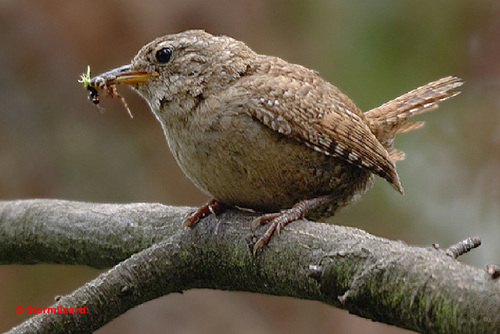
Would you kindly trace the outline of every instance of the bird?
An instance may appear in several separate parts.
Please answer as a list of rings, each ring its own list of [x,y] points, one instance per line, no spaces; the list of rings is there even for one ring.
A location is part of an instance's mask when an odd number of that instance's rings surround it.
[[[169,147],[178,164],[189,179],[212,199],[185,218],[184,226],[194,227],[199,220],[210,214],[216,214],[228,208],[250,209],[262,214],[251,223],[252,228],[267,223],[267,229],[252,246],[254,255],[269,242],[274,233],[282,230],[288,223],[304,218],[319,221],[332,216],[336,211],[353,203],[373,185],[375,176],[385,179],[399,194],[404,192],[394,163],[405,158],[404,153],[394,147],[395,135],[421,128],[423,121],[408,122],[410,118],[436,108],[439,102],[460,94],[456,89],[464,83],[459,77],[450,76],[431,82],[366,112],[361,111],[351,99],[315,71],[299,65],[290,63],[278,57],[258,54],[244,43],[228,36],[215,36],[203,30],[189,30],[157,38],[142,47],[129,64],[84,80],[94,103],[98,103],[97,90],[104,90],[108,95],[123,98],[116,93],[116,86],[122,84],[129,86],[143,97],[161,125]]]

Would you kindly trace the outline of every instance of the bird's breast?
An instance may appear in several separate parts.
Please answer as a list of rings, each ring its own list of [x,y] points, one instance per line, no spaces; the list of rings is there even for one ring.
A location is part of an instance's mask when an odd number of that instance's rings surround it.
[[[227,204],[268,212],[276,211],[293,206],[298,201],[330,193],[342,181],[343,170],[347,165],[335,163],[334,159],[313,150],[297,140],[273,131],[244,112],[231,110],[223,112],[211,112],[204,115],[192,115],[182,120],[170,120],[161,114],[157,116],[162,124],[169,146],[179,165],[196,186],[209,195]]]

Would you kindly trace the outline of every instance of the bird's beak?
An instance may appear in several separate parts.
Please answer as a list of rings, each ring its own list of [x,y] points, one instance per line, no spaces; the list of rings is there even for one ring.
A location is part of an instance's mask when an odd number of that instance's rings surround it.
[[[121,84],[133,85],[146,82],[152,77],[156,77],[160,74],[155,71],[150,72],[134,70],[130,65],[124,65],[93,77],[90,79],[89,83],[91,87],[101,86],[102,88],[103,85],[110,86]]]

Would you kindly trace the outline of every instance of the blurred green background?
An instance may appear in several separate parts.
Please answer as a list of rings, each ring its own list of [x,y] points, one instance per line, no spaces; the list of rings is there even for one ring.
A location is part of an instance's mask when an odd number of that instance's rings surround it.
[[[362,201],[338,214],[331,222],[359,227],[374,234],[419,245],[440,244],[444,247],[470,236],[481,235],[484,245],[460,259],[477,267],[500,260],[500,1],[323,0],[299,1],[174,0],[165,2],[124,0],[25,1],[0,0],[0,199],[51,198],[98,202],[158,202],[175,205],[199,205],[207,199],[182,174],[171,156],[159,126],[144,101],[126,88],[121,89],[135,117],[131,120],[119,100],[103,99],[104,113],[99,113],[87,99],[87,93],[77,80],[90,64],[95,74],[129,62],[142,45],[158,36],[191,28],[202,28],[214,34],[226,34],[244,41],[259,53],[275,55],[316,70],[346,93],[365,111],[423,84],[447,75],[457,75],[466,80],[462,95],[442,104],[438,111],[423,116],[428,125],[417,132],[400,135],[396,146],[407,153],[407,159],[397,165],[407,195],[401,196],[380,179]],[[405,331],[359,318],[320,303],[244,293],[199,290],[165,297],[138,307],[104,327],[98,333],[170,332],[178,333],[401,333]],[[72,266],[0,266],[0,331],[4,331],[21,322],[27,315],[14,313],[14,306],[44,306],[52,304],[55,296],[66,294],[99,274],[98,270]]]

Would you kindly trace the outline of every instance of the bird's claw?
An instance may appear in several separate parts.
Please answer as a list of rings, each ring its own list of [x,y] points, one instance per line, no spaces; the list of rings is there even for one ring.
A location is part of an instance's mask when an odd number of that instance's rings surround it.
[[[183,226],[191,227],[201,219],[211,214],[216,215],[222,211],[223,207],[222,203],[215,199],[212,199],[196,210],[192,212],[187,216],[183,222]]]
[[[277,213],[273,213],[265,214],[253,220],[251,227],[252,229],[260,225],[264,224],[269,223],[269,227],[262,236],[258,239],[253,248],[253,254],[255,255],[258,251],[261,248],[268,243],[272,236],[275,231],[279,234],[284,228],[287,224],[296,220],[303,218],[306,212],[306,208],[296,205],[290,209],[284,210]]]

